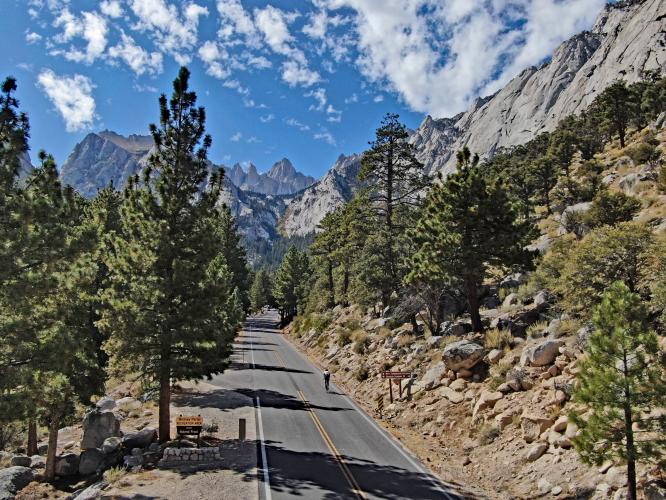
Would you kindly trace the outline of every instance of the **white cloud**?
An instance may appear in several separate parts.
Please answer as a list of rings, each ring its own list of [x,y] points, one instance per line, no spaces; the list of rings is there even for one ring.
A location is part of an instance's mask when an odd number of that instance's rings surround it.
[[[336,122],[336,123],[341,121],[342,113],[341,111],[336,109],[330,104],[329,104],[326,109],[326,114],[328,115],[327,120],[327,121],[332,122]]]
[[[322,111],[326,105],[327,101],[326,90],[322,88],[318,88],[308,92],[303,96],[308,97],[313,97],[317,101],[317,105],[310,105],[308,110]]]
[[[230,137],[230,141],[235,142],[239,142],[242,137],[242,136],[241,132],[236,132],[235,134]]]
[[[314,139],[318,140],[322,140],[330,145],[335,146],[336,144],[335,138],[333,136],[330,132],[325,129],[321,130],[323,131],[318,132],[313,135]]]
[[[111,18],[117,18],[122,16],[123,10],[120,4],[120,1],[116,0],[103,0],[100,5],[100,11],[105,15]]]
[[[275,115],[271,113],[268,113],[270,114],[260,116],[260,118],[259,118],[261,123],[268,123],[272,121],[275,117]]]
[[[25,38],[27,43],[30,44],[35,43],[41,40],[42,38],[43,37],[39,34],[35,32],[27,32]]]
[[[291,86],[301,85],[307,87],[311,86],[320,81],[320,76],[316,71],[310,70],[307,66],[303,66],[295,61],[291,60],[289,61],[285,61],[282,65],[282,79]]]
[[[156,93],[160,90],[159,89],[153,86],[147,85],[143,85],[136,83],[132,87],[138,92]]]
[[[559,43],[581,30],[589,27],[606,0],[495,0],[484,2],[462,0],[322,0],[326,8],[335,10],[345,8],[354,9],[355,44],[360,54],[357,60],[358,67],[368,80],[386,84],[401,96],[411,109],[440,116],[450,116],[463,109],[478,95],[493,92],[526,66],[537,64],[550,54]],[[336,40],[338,48],[346,46]]]
[[[355,103],[358,102],[358,95],[355,93],[354,93],[349,97],[344,99],[345,104]]]
[[[161,74],[163,67],[163,58],[161,53],[155,52],[150,53],[142,47],[136,44],[132,37],[121,31],[121,41],[116,46],[109,48],[109,56],[113,59],[117,58],[121,59],[133,70],[136,75],[141,75],[145,73],[152,74]]]
[[[77,37],[82,37],[87,43],[85,52],[72,46],[64,53],[66,59],[76,62],[85,62],[90,64],[103,55],[107,45],[107,40],[108,28],[106,20],[96,13],[90,12],[82,12],[80,18],[74,15],[65,7],[54,21],[53,26],[63,29],[62,33],[55,36],[54,39],[57,43],[66,43]]]
[[[67,132],[77,132],[91,127],[95,118],[96,103],[92,95],[93,85],[90,79],[82,75],[76,74],[72,77],[55,74],[51,69],[45,69],[38,75],[38,85],[46,94],[64,120]]]
[[[230,71],[226,68],[223,67],[220,61],[223,57],[228,57],[225,51],[221,50],[217,43],[213,41],[206,41],[199,49],[198,53],[200,58],[206,65],[206,73],[218,79],[225,79],[230,75]]]
[[[249,90],[247,87],[243,87],[239,81],[234,79],[235,80],[228,80],[223,83],[224,87],[236,90],[240,95],[247,95],[249,94]]]
[[[271,68],[272,64],[266,57],[262,56],[254,56],[248,54],[247,59],[247,63],[252,66],[258,69],[264,69]]]
[[[258,42],[257,30],[251,17],[243,7],[240,0],[218,0],[217,5],[217,9],[220,16],[220,28],[218,35],[223,39],[229,39],[236,35],[242,35],[251,46],[256,46]]]
[[[284,120],[285,123],[290,126],[297,128],[302,131],[309,131],[310,127],[293,118],[289,118]]]
[[[129,6],[138,19],[137,29],[147,31],[151,33],[157,46],[173,56],[179,64],[187,64],[190,59],[187,53],[194,48],[197,42],[199,18],[208,15],[208,9],[195,3],[187,3],[180,13],[175,5],[170,4],[163,0],[129,0]]]
[[[384,101],[384,96],[382,95],[377,95],[373,98],[373,102],[375,103],[379,103]]]
[[[251,136],[245,141],[249,144],[255,144],[261,142],[256,136]]]

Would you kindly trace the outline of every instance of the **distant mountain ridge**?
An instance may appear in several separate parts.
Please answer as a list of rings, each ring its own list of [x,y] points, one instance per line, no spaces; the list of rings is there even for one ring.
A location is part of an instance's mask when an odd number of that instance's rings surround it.
[[[295,193],[315,183],[316,179],[298,172],[287,158],[283,158],[274,164],[268,172],[259,174],[256,167],[253,163],[249,163],[246,171],[238,162],[226,171],[229,178],[235,185],[244,190],[267,194],[273,194],[278,195]]]

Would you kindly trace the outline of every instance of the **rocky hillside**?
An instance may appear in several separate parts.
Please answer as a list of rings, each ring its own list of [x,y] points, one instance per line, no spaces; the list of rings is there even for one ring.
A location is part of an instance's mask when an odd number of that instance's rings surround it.
[[[528,67],[494,95],[477,99],[467,111],[450,118],[434,119],[428,115],[409,140],[417,147],[420,160],[432,171],[451,172],[455,167],[455,152],[466,145],[473,151],[485,156],[491,155],[499,148],[525,143],[541,132],[552,130],[562,118],[585,109],[601,91],[616,79],[622,79],[632,82],[639,80],[646,70],[666,71],[666,3],[662,0],[635,0],[609,4],[601,13],[591,31],[581,33],[562,43],[553,54],[551,60],[540,67]]]
[[[322,179],[295,196],[286,209],[284,216],[280,221],[280,231],[287,236],[303,236],[314,232],[325,215],[344,203],[350,200],[357,183],[357,176],[360,169],[361,154],[354,154],[350,156],[340,155],[336,162]]]
[[[259,174],[254,164],[250,163],[245,171],[241,165],[237,163],[232,167],[227,169],[227,175],[233,184],[246,191],[251,191],[264,194],[275,195],[291,194],[302,190],[311,185],[317,180],[312,177],[304,175],[296,170],[292,164],[287,158],[284,158],[274,164],[268,172]]]
[[[580,430],[567,417],[572,410],[583,410],[570,400],[591,330],[585,316],[568,315],[562,304],[565,299],[540,286],[534,275],[514,274],[485,282],[481,292],[481,317],[487,332],[473,334],[469,315],[452,307],[450,317],[432,334],[419,319],[416,332],[411,323],[401,324],[388,307],[380,318],[355,306],[299,317],[286,330],[300,347],[333,372],[334,383],[342,385],[361,404],[446,481],[478,489],[481,497],[504,499],[559,498],[626,499],[626,467],[609,461],[600,467],[583,465],[571,442]],[[601,167],[599,177],[610,193],[624,193],[640,202],[632,220],[646,225],[656,237],[666,231],[666,190],[661,159],[666,151],[666,133],[662,117],[645,130],[634,132],[626,148],[619,148],[616,140],[594,159]],[[543,254],[559,240],[581,236],[591,230],[570,224],[567,214],[593,212],[592,202],[574,204],[540,220],[538,246]],[[666,484],[660,467],[644,463],[638,470],[639,498],[658,499],[666,495]],[[382,370],[408,371],[415,375],[400,394],[397,384],[393,386],[394,403],[389,402],[387,381],[379,377]],[[381,417],[374,403],[378,395],[384,395],[386,405]],[[575,177],[589,164],[577,159],[572,168]],[[666,351],[666,338],[662,329],[659,341],[662,351]],[[652,416],[664,415],[666,408],[654,408]]]

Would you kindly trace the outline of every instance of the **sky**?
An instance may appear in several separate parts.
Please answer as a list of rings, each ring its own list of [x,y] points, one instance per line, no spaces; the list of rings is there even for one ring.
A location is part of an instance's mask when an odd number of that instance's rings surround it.
[[[3,49],[0,53],[0,77],[11,75],[18,79],[18,97],[31,122],[31,155],[44,148],[61,164],[74,147],[88,133],[108,129],[121,134],[148,134],[148,125],[158,120],[158,94],[171,92],[171,84],[182,64],[191,70],[191,86],[207,112],[207,129],[214,139],[208,158],[224,165],[253,162],[261,173],[282,157],[288,157],[298,170],[320,178],[340,154],[363,152],[385,113],[396,112],[408,127],[416,129],[427,113],[436,118],[449,117],[464,110],[478,96],[491,95],[526,67],[543,63],[560,43],[576,33],[591,27],[606,0],[274,0],[270,2],[255,0],[0,0],[0,30],[3,34]]]

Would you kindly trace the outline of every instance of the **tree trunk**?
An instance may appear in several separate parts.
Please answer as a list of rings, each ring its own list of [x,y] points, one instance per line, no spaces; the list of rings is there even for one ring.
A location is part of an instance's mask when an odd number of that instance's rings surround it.
[[[27,450],[27,455],[29,456],[38,455],[37,434],[37,423],[33,420],[28,421]]]
[[[162,368],[160,376],[159,414],[159,442],[164,443],[170,440],[170,389],[170,369],[168,368]]]
[[[633,420],[631,407],[628,399],[624,406],[624,412],[627,460],[627,477],[628,485],[627,500],[637,500],[636,469],[635,459],[636,454],[633,431]],[[625,357],[625,368],[626,366],[626,354]]]
[[[328,267],[327,271],[328,275],[329,299],[329,307],[331,308],[335,306],[335,289],[333,275],[333,264],[329,259],[328,263]]]
[[[349,273],[347,269],[345,268],[343,276],[343,304],[345,307],[349,306],[348,294],[349,282]]]
[[[419,334],[419,330],[416,315],[416,313],[414,313],[410,315],[410,320],[412,327],[414,335],[418,336]]]
[[[483,326],[479,312],[479,307],[478,292],[476,282],[472,279],[468,278],[466,281],[466,291],[470,314],[472,323],[472,327],[475,332],[483,332]]]
[[[56,455],[58,440],[58,428],[59,426],[57,422],[52,422],[49,427],[48,442],[48,446],[45,470],[45,477],[46,481],[51,482],[55,479],[55,467]]]

